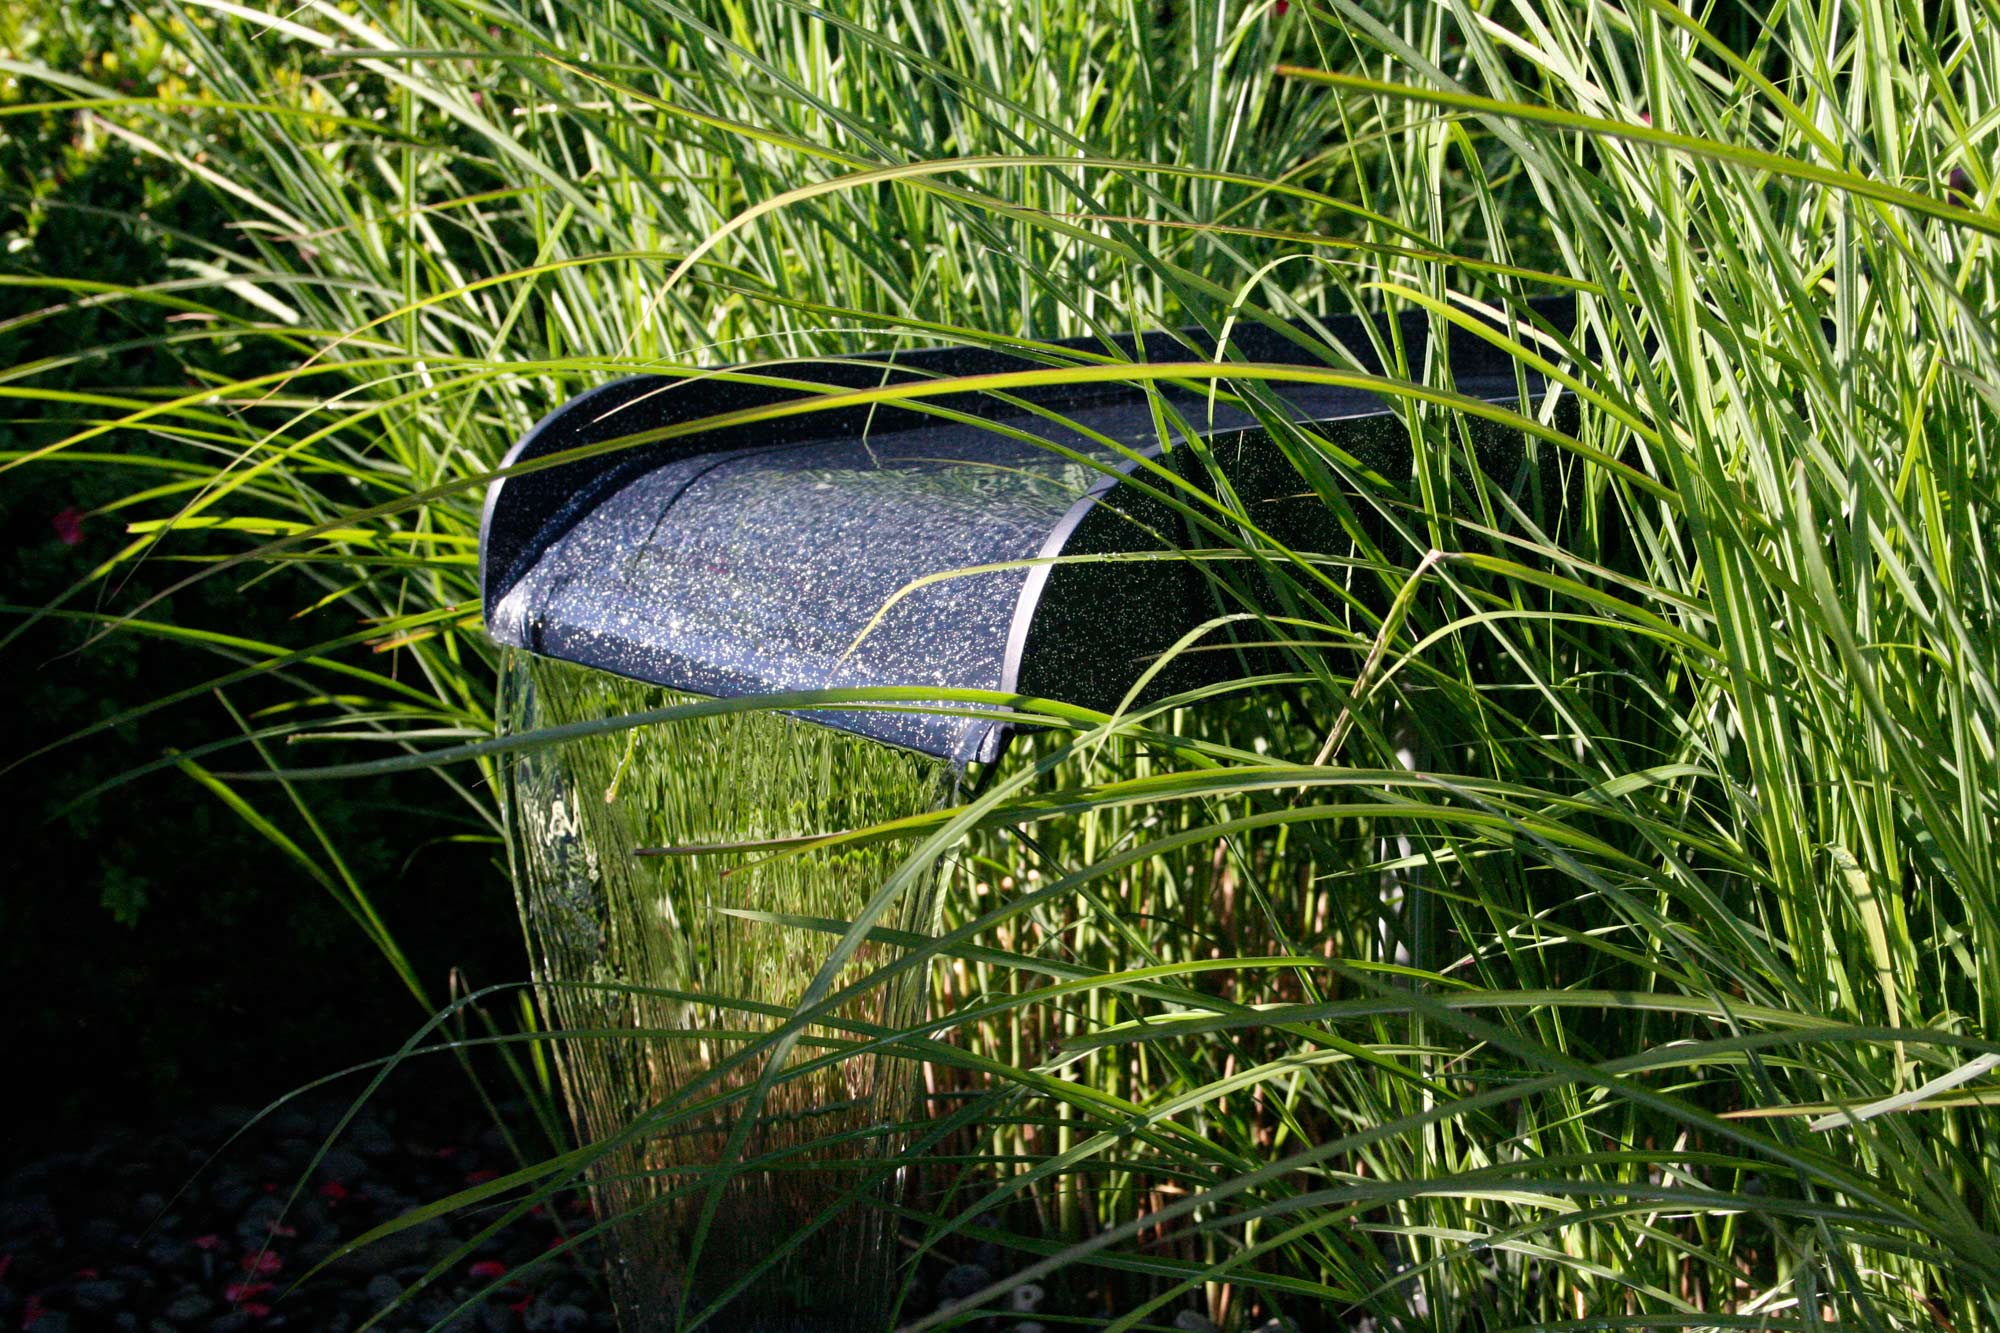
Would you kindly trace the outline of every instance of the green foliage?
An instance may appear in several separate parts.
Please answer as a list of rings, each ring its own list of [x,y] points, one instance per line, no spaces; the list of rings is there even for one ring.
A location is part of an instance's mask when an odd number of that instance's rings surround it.
[[[320,596],[308,579],[269,571],[249,596],[241,580],[211,579],[172,593],[145,613],[158,630],[98,637],[88,620],[47,618],[12,639],[0,671],[10,702],[0,792],[16,835],[0,871],[0,964],[24,998],[10,1018],[9,1048],[24,1070],[64,1070],[27,1113],[58,1139],[105,1118],[166,1112],[191,1096],[253,1100],[377,1053],[409,1020],[409,1003],[376,984],[388,973],[354,963],[352,925],[333,897],[297,891],[297,870],[274,845],[172,766],[173,753],[197,755],[240,730],[229,711],[289,703],[295,684],[256,676],[210,695],[211,666],[172,641],[184,627],[226,628],[243,637],[282,640],[299,632],[292,612]],[[105,395],[142,395],[289,364],[291,352],[265,338],[188,338],[203,326],[175,303],[109,300],[96,293],[190,284],[189,265],[235,236],[207,186],[70,109],[36,109],[49,90],[15,62],[102,82],[119,97],[186,94],[160,31],[119,7],[46,3],[0,10],[0,183],[0,366],[8,367],[0,455],[43,449],[99,418]],[[486,980],[519,973],[518,936],[494,910],[507,896],[489,880],[493,848],[443,840],[463,833],[423,779],[360,784],[316,804],[315,814],[356,880],[382,896],[403,946],[434,987],[455,964]],[[129,430],[10,476],[0,488],[0,524],[12,611],[49,603],[121,551],[125,503],[136,487],[201,477],[213,458],[179,440]],[[190,533],[168,561],[129,562],[72,609],[86,611],[163,593],[187,567],[227,552],[223,543]],[[92,740],[16,764],[85,723],[105,725]],[[145,765],[164,769],[101,800],[89,795]],[[295,811],[272,807],[269,815],[294,838],[312,839]],[[182,708],[134,717],[127,711],[186,690]],[[227,291],[210,294],[236,320],[250,307]]]
[[[1033,1210],[1077,1292],[1205,1301],[1223,1316],[1361,1308],[1409,1327],[1982,1327],[2000,1321],[2000,1192],[1990,1114],[2000,922],[1992,853],[2000,708],[1993,566],[1999,17],[1977,0],[1928,8],[1798,2],[1716,24],[1657,0],[1403,6],[1086,3],[921,7],[862,0],[835,15],[777,2],[240,6],[147,9],[186,91],[128,104],[98,75],[43,74],[37,96],[179,174],[232,220],[187,278],[95,292],[49,274],[38,324],[88,311],[168,312],[129,342],[189,366],[197,382],[109,383],[24,473],[104,451],[132,490],[129,563],[195,555],[185,591],[281,569],[324,639],[297,649],[167,635],[227,659],[218,681],[278,691],[246,717],[292,742],[390,751],[339,773],[434,772],[470,823],[498,828],[492,656],[473,613],[476,497],[500,451],[552,402],[615,373],[921,341],[982,342],[1186,323],[1207,360],[1227,323],[1359,306],[1422,311],[1435,327],[1500,312],[1510,353],[1565,387],[1519,408],[1582,500],[1540,527],[1462,466],[1471,427],[1438,401],[1450,367],[1407,364],[1393,387],[1418,460],[1408,480],[1358,475],[1326,440],[1289,438],[1301,486],[1391,538],[1328,553],[1275,551],[1247,515],[1216,510],[1189,537],[1199,559],[1253,556],[1268,576],[1245,609],[1289,649],[1289,672],[1113,719],[1071,713],[974,802],[917,825],[847,835],[911,843],[884,890],[953,861],[952,919],[869,984],[930,968],[934,1025],[853,1039],[923,1056],[954,1103],[931,1127],[933,1161],[978,1163],[929,1223]],[[1382,890],[1417,883],[1433,906],[1428,941],[1400,968],[1376,923]],[[839,1023],[838,968],[879,924],[862,915],[833,930],[824,986],[772,1041]],[[1576,338],[1536,323],[1526,296],[1571,295]],[[708,1106],[696,1088],[633,1128],[650,1134]],[[570,1188],[582,1156],[507,1183]],[[1217,391],[1260,403],[1256,377],[1222,369]],[[12,387],[64,371],[19,361]]]

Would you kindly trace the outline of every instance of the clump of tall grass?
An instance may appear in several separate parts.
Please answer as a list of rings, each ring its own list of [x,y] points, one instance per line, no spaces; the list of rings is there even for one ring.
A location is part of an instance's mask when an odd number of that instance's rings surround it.
[[[179,529],[240,531],[245,550],[201,578],[292,562],[324,580],[329,640],[307,647],[211,641],[242,665],[300,680],[299,711],[251,724],[292,741],[366,733],[436,772],[497,824],[502,752],[453,744],[490,733],[493,664],[472,612],[476,494],[501,450],[549,404],[615,372],[943,340],[992,343],[1170,324],[1201,327],[1211,356],[1231,321],[1382,307],[1484,329],[1553,389],[1517,405],[1572,501],[1559,517],[1522,512],[1473,468],[1445,363],[1388,360],[1415,459],[1408,478],[1366,474],[1325,439],[1291,438],[1302,487],[1354,521],[1351,551],[1278,550],[1245,514],[1212,510],[1196,558],[1259,567],[1258,632],[1285,647],[1285,672],[1041,738],[976,801],[924,828],[909,862],[951,861],[946,932],[902,944],[935,978],[931,1026],[872,1039],[932,1061],[936,1156],[984,1163],[933,1209],[928,1235],[994,1213],[1046,1269],[1128,1325],[1197,1299],[1221,1319],[1365,1311],[1407,1327],[1982,1327],[2000,1320],[2000,1191],[1991,1118],[1996,983],[1994,514],[2000,40],[1990,7],[1786,3],[1716,22],[1659,0],[1468,4],[852,6],[844,17],[777,3],[237,5],[151,7],[195,91],[153,101],[51,79],[49,97],[210,184],[242,236],[181,281],[141,291],[51,291],[51,301],[170,301],[190,317],[172,337],[270,340],[296,357],[282,374],[118,396],[58,449],[109,467],[133,431],[181,443],[203,472],[135,482],[131,560],[169,552]],[[1544,323],[1528,297],[1571,297],[1575,329]],[[142,605],[106,612],[106,632],[151,632]]]

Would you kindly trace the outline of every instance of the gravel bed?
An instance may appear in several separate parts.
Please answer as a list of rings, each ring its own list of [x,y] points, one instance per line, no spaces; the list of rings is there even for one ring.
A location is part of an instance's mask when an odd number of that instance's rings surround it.
[[[252,1113],[223,1107],[152,1130],[108,1130],[88,1150],[57,1154],[14,1171],[0,1187],[0,1333],[139,1330],[145,1333],[240,1333],[279,1328],[345,1333],[394,1302],[411,1283],[482,1230],[483,1219],[465,1213],[425,1223],[343,1258],[296,1288],[292,1284],[350,1239],[408,1210],[499,1174],[515,1165],[498,1130],[473,1125],[454,1135],[388,1109],[363,1113],[308,1178],[307,1169],[347,1104],[279,1111],[218,1153]],[[450,1326],[465,1333],[606,1333],[616,1328],[588,1246],[549,1256],[569,1221],[543,1210],[485,1242],[379,1326],[391,1333],[428,1329],[498,1278],[520,1275]]]
[[[250,1333],[279,1328],[346,1333],[392,1305],[418,1278],[471,1242],[493,1216],[470,1211],[434,1219],[342,1257],[301,1284],[300,1279],[352,1238],[413,1208],[513,1169],[514,1159],[491,1122],[466,1124],[379,1107],[361,1114],[313,1169],[310,1164],[348,1105],[329,1102],[276,1113],[229,1141],[252,1117],[248,1109],[224,1107],[149,1130],[105,1130],[87,1150],[55,1154],[13,1171],[0,1185],[0,1333]],[[594,1245],[554,1249],[590,1221],[586,1203],[577,1199],[535,1212],[453,1260],[450,1270],[376,1325],[387,1333],[413,1333],[441,1326],[459,1333],[616,1333]],[[984,1242],[926,1260],[918,1277],[927,1310],[962,1300],[1013,1270],[1010,1253]],[[1002,1313],[976,1322],[988,1333],[1037,1333],[1096,1321],[1064,1317],[1032,1282],[1004,1297]],[[1170,1321],[1182,1333],[1216,1333],[1209,1320],[1185,1309]],[[498,1281],[500,1291],[454,1316],[461,1304]],[[1276,1320],[1253,1333],[1297,1333]]]

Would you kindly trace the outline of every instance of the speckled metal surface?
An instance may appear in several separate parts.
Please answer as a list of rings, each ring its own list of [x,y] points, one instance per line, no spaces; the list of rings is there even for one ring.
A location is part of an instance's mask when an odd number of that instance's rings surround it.
[[[1162,650],[1209,614],[1202,583],[1185,560],[1023,566],[1062,555],[1172,550],[1189,540],[1183,521],[1129,474],[1162,449],[1154,406],[1139,388],[1093,386],[1086,392],[1032,394],[1061,421],[997,399],[954,398],[952,406],[981,420],[953,421],[904,409],[820,414],[604,454],[493,484],[482,541],[488,629],[497,642],[695,694],[726,696],[874,685],[1014,690],[1110,708]],[[508,461],[626,436],[802,390],[637,377],[585,394],[538,426]],[[961,763],[998,757],[1005,729],[986,719],[860,709],[808,713],[814,720]],[[1248,412],[1174,391],[1165,398],[1200,426],[1246,503],[1275,503],[1274,489],[1299,485]],[[1379,456],[1399,434],[1364,429],[1390,411],[1376,396],[1340,388],[1285,386],[1286,413],[1329,434],[1358,433]],[[1007,366],[992,353],[942,351],[897,359],[920,374],[968,374]],[[880,361],[788,365],[778,374],[835,385],[881,382]],[[1497,399],[1516,396],[1512,377],[1460,377],[1461,391]],[[1265,334],[1261,359],[1302,359],[1298,351]],[[1191,450],[1174,450],[1175,467],[1194,468]]]

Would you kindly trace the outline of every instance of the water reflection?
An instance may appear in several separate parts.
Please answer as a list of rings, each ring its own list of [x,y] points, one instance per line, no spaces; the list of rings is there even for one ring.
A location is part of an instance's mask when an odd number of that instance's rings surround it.
[[[581,1139],[600,1143],[628,1127],[780,1023],[824,962],[836,936],[733,917],[733,909],[852,921],[907,850],[899,843],[768,861],[740,852],[637,858],[634,848],[712,844],[857,827],[933,808],[948,793],[954,770],[946,763],[778,715],[739,714],[617,732],[520,754],[513,765],[514,882],[547,1020],[572,1036],[558,1044],[560,1072]],[[673,1328],[676,1309],[696,1310],[757,1267],[781,1241],[834,1210],[863,1167],[897,1146],[888,1128],[910,1115],[918,1070],[910,1060],[869,1055],[849,1058],[777,1084],[752,1127],[744,1159],[816,1144],[785,1166],[742,1174],[727,1190],[692,1268],[689,1260],[705,1190],[670,1192],[719,1156],[741,1113],[734,1103],[678,1120],[609,1151],[592,1175],[600,1212],[637,1215],[614,1229],[612,1281],[625,1333]],[[881,1328],[894,1256],[878,1189],[873,1202],[849,1206],[791,1255],[756,1277],[719,1327]],[[514,733],[663,707],[680,699],[664,690],[543,658],[517,655],[508,673],[507,728]],[[842,1021],[902,1027],[923,1003],[919,977],[873,988],[840,1010]],[[919,932],[935,927],[936,876],[927,876],[879,924]],[[790,1058],[793,1068],[853,1037],[834,1024],[810,1029]],[[754,1083],[764,1062],[750,1059],[699,1094],[702,1101]],[[870,943],[844,969],[841,985],[863,977],[894,955]]]

